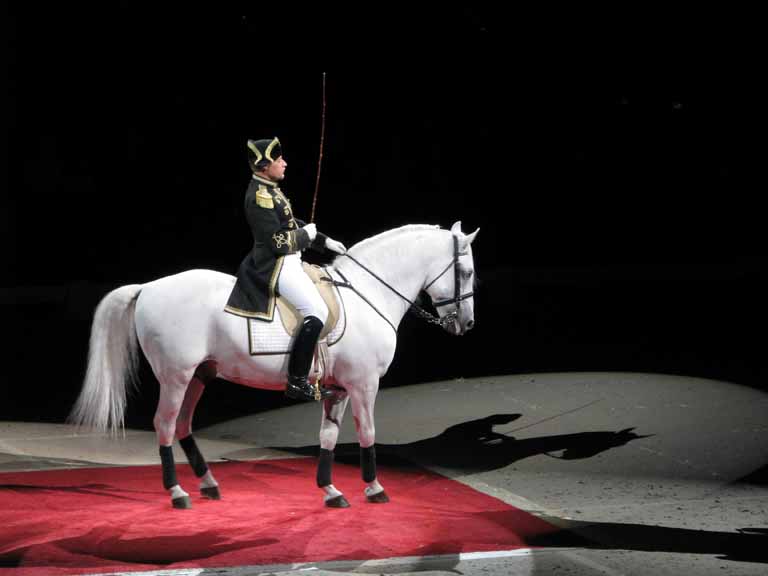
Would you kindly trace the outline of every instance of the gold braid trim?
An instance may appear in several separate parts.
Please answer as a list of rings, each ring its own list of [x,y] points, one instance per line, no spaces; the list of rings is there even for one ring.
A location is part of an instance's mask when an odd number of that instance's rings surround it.
[[[255,144],[252,140],[248,140],[247,145],[250,150],[253,151],[256,156],[256,159],[254,163],[257,163],[262,160],[263,156],[261,152],[260,152]]]
[[[279,140],[275,137],[270,143],[266,149],[265,154],[266,158],[271,161],[275,161],[274,160],[271,155],[271,153],[275,146],[280,144]]]

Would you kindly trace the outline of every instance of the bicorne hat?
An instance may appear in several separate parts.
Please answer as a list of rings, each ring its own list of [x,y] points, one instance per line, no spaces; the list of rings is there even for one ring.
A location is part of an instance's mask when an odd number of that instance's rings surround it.
[[[269,163],[274,161],[282,155],[282,150],[281,145],[277,137],[271,139],[247,140],[248,156],[249,163],[253,169],[264,169]]]

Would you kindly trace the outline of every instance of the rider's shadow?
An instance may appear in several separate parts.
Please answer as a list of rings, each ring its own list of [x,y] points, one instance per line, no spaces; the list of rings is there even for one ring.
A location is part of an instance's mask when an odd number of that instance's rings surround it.
[[[521,414],[499,414],[451,426],[439,435],[427,439],[400,445],[376,444],[377,461],[382,464],[400,466],[424,465],[458,469],[464,471],[486,471],[500,468],[531,456],[543,454],[567,460],[585,459],[648,436],[635,434],[632,427],[616,431],[601,431],[537,437],[518,440],[509,434],[493,431],[494,426],[501,426],[520,418]],[[555,531],[532,537],[526,544],[539,548],[583,548],[599,550],[622,550],[716,555],[719,559],[745,562],[768,563],[768,530],[761,528],[746,528],[733,532],[718,532],[648,525],[607,522],[590,522],[538,515],[544,520],[558,527]],[[359,461],[359,447],[355,442],[337,445],[335,452],[335,460],[356,466]],[[459,556],[445,555],[429,564],[428,569],[453,571],[461,560]],[[485,517],[512,530],[517,519],[506,512],[484,512]],[[318,445],[293,448],[278,447],[279,450],[316,456]]]
[[[498,469],[528,457],[541,454],[568,460],[588,458],[610,449],[622,446],[633,440],[646,437],[634,433],[632,427],[615,432],[611,431],[587,432],[530,438],[519,440],[510,435],[494,431],[493,427],[507,424],[521,417],[521,414],[498,414],[450,426],[438,436],[405,444],[376,444],[377,461],[382,464],[394,465],[408,463],[419,465],[434,466],[478,472]],[[344,463],[356,464],[359,459],[359,448],[356,442],[336,445],[335,460]],[[316,456],[317,446],[305,446],[296,448],[278,447],[279,450]]]

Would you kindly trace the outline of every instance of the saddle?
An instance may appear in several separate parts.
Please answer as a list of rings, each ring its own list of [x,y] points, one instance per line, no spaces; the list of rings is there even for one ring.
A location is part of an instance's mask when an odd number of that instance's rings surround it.
[[[325,303],[328,309],[328,317],[319,337],[320,342],[326,338],[335,328],[339,318],[339,304],[334,295],[333,283],[321,279],[323,278],[330,278],[321,267],[302,262],[303,270],[312,280]],[[297,326],[303,319],[302,315],[286,300],[282,297],[278,296],[276,303],[282,320],[283,325],[288,335],[293,335]]]
[[[250,318],[248,319],[249,351],[252,356],[262,355],[289,354],[292,339],[298,325],[303,319],[300,313],[287,301],[281,297],[277,297],[277,311],[281,321],[266,322]],[[321,350],[338,342],[344,334],[346,325],[346,317],[341,295],[337,288],[330,282],[321,279],[330,277],[320,266],[303,263],[304,272],[311,278],[328,308],[329,314],[318,341],[318,346]]]

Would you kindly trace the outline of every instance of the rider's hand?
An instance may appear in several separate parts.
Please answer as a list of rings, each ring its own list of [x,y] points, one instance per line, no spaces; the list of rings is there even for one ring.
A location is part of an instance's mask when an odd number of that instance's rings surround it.
[[[334,240],[330,238],[327,238],[325,244],[325,248],[339,254],[344,254],[347,250],[345,246],[341,242]]]
[[[305,225],[302,229],[306,231],[308,233],[310,241],[314,241],[315,238],[317,234],[316,225],[317,224],[311,223],[306,225]]]

